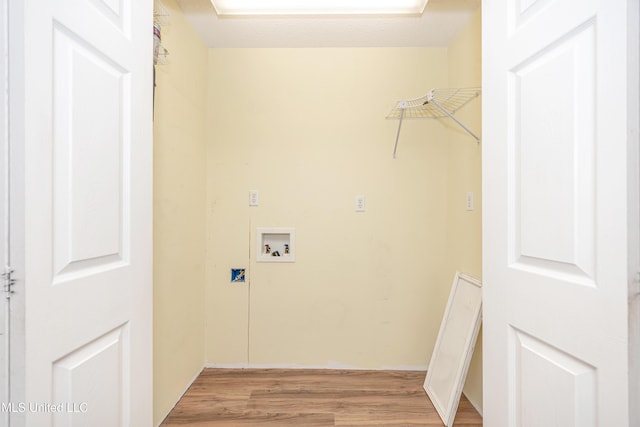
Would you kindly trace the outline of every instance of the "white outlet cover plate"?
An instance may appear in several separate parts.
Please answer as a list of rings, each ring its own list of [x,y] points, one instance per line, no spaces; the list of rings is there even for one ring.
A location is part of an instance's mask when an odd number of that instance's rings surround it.
[[[467,192],[466,197],[466,210],[469,211],[473,211],[475,207],[474,206],[474,193],[472,192]]]
[[[249,193],[249,206],[258,206],[259,204],[259,194],[258,190],[250,190]]]

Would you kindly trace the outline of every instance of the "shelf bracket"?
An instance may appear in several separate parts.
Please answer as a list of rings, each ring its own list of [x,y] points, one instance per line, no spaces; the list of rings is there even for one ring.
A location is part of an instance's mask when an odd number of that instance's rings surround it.
[[[397,158],[396,157],[397,148],[401,129],[405,111],[408,104],[404,101],[402,101],[400,106],[401,110],[400,114],[399,123],[396,139],[393,152],[393,159]]]
[[[427,101],[427,103],[430,103],[434,105],[441,111],[454,121],[460,126],[470,135],[475,139],[478,144],[480,143],[480,138],[477,136],[462,123],[452,114],[440,105],[436,100],[432,98]]]

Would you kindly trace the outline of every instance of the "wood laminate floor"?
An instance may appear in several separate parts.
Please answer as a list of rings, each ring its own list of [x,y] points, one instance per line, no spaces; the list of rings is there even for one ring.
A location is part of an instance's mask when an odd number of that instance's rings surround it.
[[[290,370],[274,369],[204,369],[163,423],[161,427],[188,426],[262,426],[266,427],[365,426],[444,426],[422,387],[425,376],[425,372],[409,371]],[[482,427],[482,418],[463,395],[453,426]]]

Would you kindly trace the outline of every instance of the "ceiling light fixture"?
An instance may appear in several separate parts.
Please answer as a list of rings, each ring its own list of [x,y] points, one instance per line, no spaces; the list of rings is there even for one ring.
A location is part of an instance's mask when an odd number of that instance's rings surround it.
[[[403,15],[418,15],[423,13],[428,0],[267,0],[211,0],[218,15]]]

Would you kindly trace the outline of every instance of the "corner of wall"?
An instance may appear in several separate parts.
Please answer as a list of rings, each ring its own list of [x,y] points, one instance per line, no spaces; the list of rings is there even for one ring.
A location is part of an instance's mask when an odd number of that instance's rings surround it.
[[[448,233],[448,252],[449,267],[451,278],[456,271],[461,271],[482,279],[482,202],[481,185],[482,177],[481,164],[482,146],[461,130],[455,129],[452,137],[448,163],[449,176]],[[449,86],[454,87],[481,87],[481,8],[479,7],[448,49],[449,71]],[[482,329],[481,329],[468,372],[464,389],[464,393],[475,408],[482,414]],[[481,100],[476,98],[456,113],[456,117],[477,134],[481,136]],[[469,192],[473,193],[475,207],[473,211],[466,210],[466,197]]]
[[[167,63],[156,66],[156,78],[154,120],[154,424],[160,424],[204,366],[205,284],[205,171],[205,107],[207,48],[186,19],[175,0],[161,0],[168,13],[162,31],[162,44],[170,53]]]

